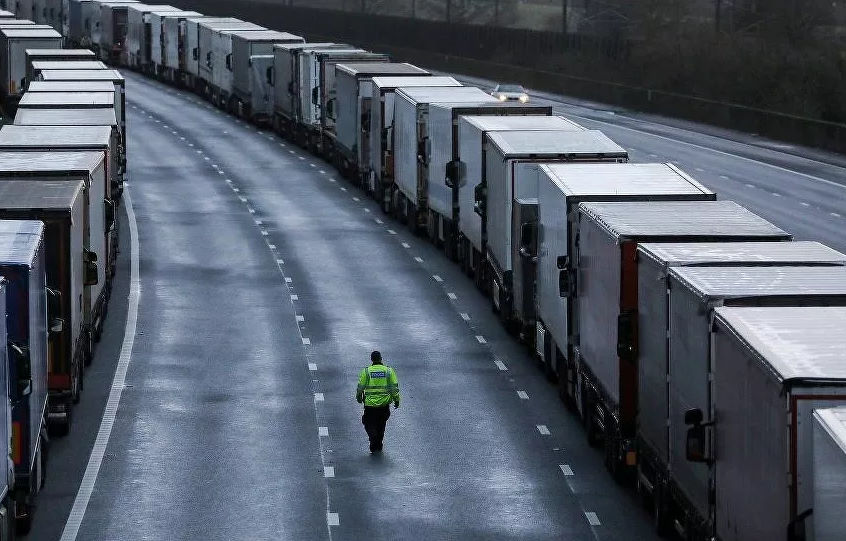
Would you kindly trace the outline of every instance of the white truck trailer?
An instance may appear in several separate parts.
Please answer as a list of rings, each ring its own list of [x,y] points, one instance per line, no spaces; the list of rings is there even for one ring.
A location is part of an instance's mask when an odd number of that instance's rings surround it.
[[[25,91],[27,79],[27,67],[26,50],[31,49],[54,49],[61,48],[63,39],[61,35],[53,29],[13,28],[0,28],[0,82],[0,88],[8,105],[13,105]]]
[[[814,464],[814,498],[813,513],[814,535],[815,541],[839,541],[846,530],[846,516],[843,512],[843,503],[846,498],[846,407],[839,407],[815,410],[813,415],[814,431]]]
[[[101,60],[114,64],[120,63],[126,40],[127,30],[128,6],[139,2],[101,2],[100,7],[100,38],[98,50]]]
[[[156,11],[149,14],[149,22],[150,36],[149,40],[150,52],[149,62],[152,74],[161,77],[165,76],[168,81],[173,80],[171,75],[167,70],[168,66],[167,61],[169,50],[173,50],[174,65],[178,64],[179,47],[183,44],[180,40],[181,36],[179,32],[180,24],[188,18],[202,17],[201,13],[194,11],[181,11],[177,12],[167,11]]]

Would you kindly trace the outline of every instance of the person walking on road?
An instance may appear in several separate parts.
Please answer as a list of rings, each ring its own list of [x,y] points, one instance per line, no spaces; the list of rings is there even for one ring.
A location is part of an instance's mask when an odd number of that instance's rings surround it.
[[[372,351],[371,356],[371,365],[361,371],[358,382],[356,396],[357,403],[364,403],[364,411],[362,422],[369,437],[371,453],[378,453],[382,451],[384,433],[387,421],[390,416],[390,403],[393,402],[395,408],[399,408],[400,400],[398,381],[395,370],[385,365],[379,351]]]

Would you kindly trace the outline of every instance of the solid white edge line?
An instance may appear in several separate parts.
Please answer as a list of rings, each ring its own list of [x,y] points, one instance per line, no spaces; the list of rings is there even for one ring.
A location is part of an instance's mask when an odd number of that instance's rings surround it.
[[[124,335],[117,365],[99,429],[81,482],[61,536],[60,541],[75,541],[85,515],[99,472],[115,421],[123,390],[135,340],[140,294],[139,261],[139,243],[136,219],[131,199],[129,183],[124,183],[124,192],[123,197],[129,223],[130,237],[130,286]]]
[[[597,513],[591,511],[587,511],[586,510],[585,515],[588,521],[591,526],[599,526],[602,524],[601,523],[598,517]]]

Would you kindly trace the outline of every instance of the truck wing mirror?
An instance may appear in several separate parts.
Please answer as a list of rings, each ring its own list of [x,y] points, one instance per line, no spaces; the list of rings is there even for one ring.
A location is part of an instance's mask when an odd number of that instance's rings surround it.
[[[428,163],[428,159],[430,154],[430,145],[428,137],[424,137],[421,141],[418,141],[417,152],[417,159],[419,163]]]
[[[474,189],[474,212],[480,216],[484,219],[486,212],[486,196],[487,194],[486,185],[480,182]]]
[[[327,117],[335,121],[335,117],[334,113],[336,98],[331,98],[331,99],[327,101],[326,108],[326,113]]]
[[[16,368],[17,378],[17,392],[19,397],[29,396],[32,390],[32,381],[30,353],[27,347],[10,340],[7,345],[11,363]]]
[[[86,250],[84,252],[84,285],[89,286],[98,285],[98,276],[97,257],[96,253]]]
[[[638,329],[637,325],[638,321],[637,316],[637,311],[633,310],[626,310],[618,316],[618,330],[617,353],[619,358],[627,361],[632,362],[637,358],[638,350],[637,343]]]
[[[319,88],[315,86],[312,90],[312,103],[316,105],[319,103]]]

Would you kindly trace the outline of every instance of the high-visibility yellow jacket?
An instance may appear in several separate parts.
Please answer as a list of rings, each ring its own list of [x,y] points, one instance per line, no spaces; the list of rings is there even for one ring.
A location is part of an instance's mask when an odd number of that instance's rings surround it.
[[[364,402],[364,406],[387,406],[392,401],[399,407],[400,399],[398,381],[396,373],[393,369],[382,364],[374,364],[361,371],[357,387],[356,398],[357,402]]]

